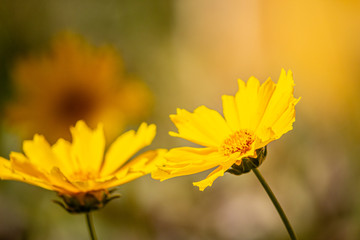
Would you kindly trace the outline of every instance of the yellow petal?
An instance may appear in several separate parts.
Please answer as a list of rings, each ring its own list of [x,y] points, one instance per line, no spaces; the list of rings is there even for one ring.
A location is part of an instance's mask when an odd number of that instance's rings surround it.
[[[72,184],[65,176],[59,168],[55,167],[51,170],[51,171],[48,177],[49,178],[49,182],[53,187],[56,191],[63,193],[75,193],[86,190],[88,189],[80,189],[75,186],[73,182]]]
[[[64,174],[68,176],[70,175],[74,172],[78,172],[80,171],[80,167],[78,163],[73,158],[72,160],[71,151],[71,143],[63,139],[59,139],[52,147],[52,150],[54,154],[58,161],[58,167],[61,167],[61,169]]]
[[[203,148],[185,147],[182,147],[178,148],[174,148],[165,154],[165,159],[167,159],[167,163],[179,164],[196,163],[200,164],[205,162],[208,161],[207,156],[217,153],[215,156],[218,156],[218,148]],[[208,159],[214,159],[212,158],[214,157],[210,158]]]
[[[273,124],[272,129],[275,134],[276,138],[276,139],[280,138],[283,134],[293,129],[292,125],[295,120],[295,106],[298,102],[300,99],[301,98],[298,99],[293,99],[289,105],[289,106],[283,113],[279,119]]]
[[[170,115],[171,119],[178,129],[178,133],[170,132],[170,135],[183,138],[195,143],[205,146],[214,147],[219,146],[226,137],[230,132],[230,130],[223,117],[219,113],[204,106],[200,106],[192,113],[189,112],[183,109],[177,109],[177,115]]]
[[[289,70],[287,74],[283,69],[275,89],[272,94],[271,97],[266,105],[266,109],[259,125],[255,133],[261,140],[265,146],[269,141],[280,138],[283,134],[292,129],[292,124],[295,120],[295,106],[299,99],[295,99],[293,95],[294,83],[292,76],[292,72]]]
[[[156,165],[161,164],[164,160],[164,154],[168,151],[165,149],[158,149],[156,150],[148,151],[140,155],[128,163],[117,172],[115,174],[117,180],[113,181],[106,186],[109,188],[123,184],[127,182],[131,181],[139,177],[143,176],[156,170]]]
[[[254,128],[251,130],[256,130],[258,127],[260,123],[263,118],[265,112],[267,108],[269,102],[276,88],[276,85],[269,77],[261,86],[259,90],[259,99],[257,109],[257,117],[258,118],[254,119]]]
[[[218,167],[212,172],[203,180],[198,182],[194,182],[193,184],[194,186],[198,186],[200,191],[204,191],[205,188],[208,187],[212,186],[213,182],[219,177],[223,176],[226,170],[227,170],[235,163],[233,162],[235,161],[231,160]]]
[[[200,172],[205,171],[221,164],[229,158],[227,157],[217,151],[217,149],[211,148],[199,148],[184,147],[180,148],[175,148],[170,150],[165,156],[166,161],[164,162],[163,166],[160,166],[157,170],[152,173],[152,177],[155,179],[163,180],[174,177],[188,175]]]
[[[20,181],[37,186],[50,190],[54,190],[52,186],[48,184],[46,180],[44,179],[47,179],[44,175],[40,173],[29,163],[24,165],[25,166],[18,167],[14,167],[14,160],[9,161],[5,159],[0,157],[0,178],[6,180],[13,180]],[[20,158],[22,158],[20,162],[24,160],[27,162],[29,161],[21,154]],[[27,171],[27,173],[21,172],[22,167],[23,168]],[[13,152],[11,156],[14,156]],[[15,170],[17,169],[20,170],[20,171]],[[20,164],[19,161],[18,164]]]
[[[12,167],[9,160],[5,159],[1,157],[0,158],[0,179],[13,180],[21,180],[22,178],[12,170]]]
[[[235,131],[240,129],[240,123],[238,110],[236,104],[235,97],[233,96],[223,95],[222,98],[223,107],[223,111],[224,117],[229,126],[232,131]]]
[[[26,158],[23,154],[15,152],[11,152],[10,156],[11,166],[13,170],[25,177],[29,176],[34,178],[41,179],[45,181],[49,180],[48,179],[45,174],[46,170],[45,172],[42,168],[41,170],[41,165],[35,165],[34,163],[30,162],[28,158]]]
[[[117,179],[115,176],[110,177],[112,178],[104,179],[96,179],[92,181],[91,186],[91,190],[94,191],[103,189],[107,189],[120,185],[120,184],[113,183],[118,180]],[[88,187],[90,184],[87,185],[87,186]]]
[[[254,123],[258,117],[257,113],[257,109],[259,101],[258,93],[260,84],[258,80],[254,77],[250,77],[246,85],[242,80],[238,80],[239,89],[235,96],[236,105],[239,117],[239,129],[243,129],[254,130]]]
[[[140,172],[144,174],[150,173],[150,172],[155,170],[156,168],[156,164],[159,164],[164,161],[164,154],[168,151],[165,149],[160,149],[156,150],[152,150],[141,154],[132,160],[130,161],[114,174],[119,178],[129,173],[130,172]]]
[[[225,118],[230,127],[234,131],[244,129],[255,131],[261,120],[266,108],[269,101],[275,88],[275,83],[269,78],[265,83],[260,86],[259,81],[255,77],[251,77],[246,84],[240,80],[238,81],[239,89],[235,96],[235,97],[226,95],[222,96],[223,104],[223,109]]]
[[[40,166],[48,171],[50,171],[53,166],[57,164],[56,159],[56,157],[54,156],[50,146],[43,136],[36,134],[35,135],[33,139],[34,140],[28,140],[24,141],[23,146],[24,153],[25,153],[31,163],[36,166]]]
[[[101,176],[103,177],[113,173],[117,170],[138,151],[148,145],[152,142],[156,134],[156,127],[154,124],[148,125],[146,123],[142,123],[139,128],[135,135],[135,131],[132,130],[125,133],[116,139],[115,141],[110,147],[105,157],[105,160],[102,167],[101,172]]]
[[[105,145],[105,140],[103,128],[103,124],[98,124],[97,128],[93,131],[86,125],[84,121],[78,121],[74,127],[70,128],[73,140],[71,152],[72,156],[73,157],[68,159],[69,161],[73,160],[79,167],[80,165],[83,172],[92,172],[94,173],[99,172],[102,163]]]

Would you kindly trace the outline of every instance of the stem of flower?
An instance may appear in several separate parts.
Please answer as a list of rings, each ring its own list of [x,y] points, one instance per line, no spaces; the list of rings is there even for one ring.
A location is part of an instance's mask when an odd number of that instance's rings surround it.
[[[91,240],[97,240],[97,239],[94,226],[92,217],[91,212],[87,212],[86,215],[86,219],[89,231],[91,238]]]
[[[271,200],[279,214],[290,236],[290,239],[292,240],[296,240],[296,237],[291,225],[285,213],[279,203],[277,199],[269,186],[257,168],[252,168],[252,170],[264,188]]]

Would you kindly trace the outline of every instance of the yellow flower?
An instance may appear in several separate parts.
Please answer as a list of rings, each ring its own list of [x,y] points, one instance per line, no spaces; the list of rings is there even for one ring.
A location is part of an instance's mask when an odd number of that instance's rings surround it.
[[[207,187],[212,185],[213,181],[220,176],[231,167],[240,166],[243,159],[254,158],[258,157],[257,152],[262,155],[266,154],[266,150],[262,151],[268,143],[279,138],[284,134],[292,129],[292,125],[295,120],[295,106],[300,99],[294,99],[293,92],[294,84],[291,71],[286,72],[282,70],[277,85],[269,78],[262,86],[257,79],[252,76],[247,83],[238,80],[239,89],[235,96],[222,95],[224,119],[219,113],[204,106],[200,106],[192,113],[182,109],[177,109],[177,114],[169,116],[178,129],[178,133],[170,132],[171,136],[180,137],[205,147],[203,148],[183,147],[171,149],[165,156],[167,162],[152,174],[152,178],[163,180],[178,176],[193,174],[217,167],[214,171],[209,174],[206,179],[193,183],[202,191]]]
[[[83,121],[78,121],[75,127],[71,127],[72,143],[60,138],[55,144],[51,146],[42,135],[36,134],[32,140],[23,141],[23,149],[25,154],[14,152],[10,153],[10,161],[0,157],[0,178],[7,180],[15,180],[24,182],[50,190],[56,191],[64,200],[67,205],[66,207],[69,211],[78,212],[88,211],[102,207],[111,197],[109,194],[108,189],[128,182],[149,173],[155,169],[155,163],[161,160],[165,150],[161,149],[149,151],[141,154],[130,161],[128,161],[134,154],[144,147],[150,144],[155,136],[157,127],[153,124],[149,125],[142,123],[137,132],[131,130],[118,137],[110,147],[104,157],[105,140],[103,127],[100,123],[95,130],[91,130]]]
[[[79,120],[84,119],[90,127],[94,128],[98,122],[104,122],[105,132],[109,139],[115,138],[124,128],[129,123],[138,123],[149,115],[152,102],[152,96],[146,85],[141,81],[128,76],[124,72],[122,61],[115,49],[109,46],[94,47],[78,36],[70,33],[64,33],[54,39],[48,52],[30,56],[18,60],[15,65],[12,74],[15,90],[15,99],[8,107],[8,123],[16,127],[27,138],[37,133],[44,135],[51,144],[61,137],[70,140],[70,135],[68,131],[69,126],[73,125]]]

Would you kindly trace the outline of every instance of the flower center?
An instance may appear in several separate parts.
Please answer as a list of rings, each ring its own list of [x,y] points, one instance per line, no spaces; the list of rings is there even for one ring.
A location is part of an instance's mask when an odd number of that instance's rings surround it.
[[[81,119],[85,119],[89,118],[96,108],[98,103],[95,95],[90,92],[86,92],[86,91],[74,88],[75,89],[70,89],[66,90],[60,98],[56,108],[55,109],[57,116],[67,123],[72,124],[76,123],[77,120]]]
[[[255,141],[255,137],[253,133],[247,130],[239,130],[230,135],[228,138],[226,138],[220,148],[223,152],[225,156],[229,156],[234,153],[238,153],[243,154],[250,150],[251,148],[252,143]]]

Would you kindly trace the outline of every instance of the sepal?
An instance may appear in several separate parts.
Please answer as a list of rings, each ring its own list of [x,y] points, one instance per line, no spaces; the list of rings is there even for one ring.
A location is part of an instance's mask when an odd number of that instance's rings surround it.
[[[236,175],[240,175],[249,172],[251,169],[259,167],[264,161],[266,159],[267,153],[267,146],[264,147],[256,150],[256,158],[246,157],[248,158],[243,158],[240,165],[237,165],[235,162],[226,172]]]
[[[82,192],[74,194],[70,194],[58,193],[58,196],[64,201],[54,200],[52,201],[59,205],[63,208],[70,213],[84,213],[103,208],[106,204],[112,200],[120,197],[121,196],[118,194],[111,195],[116,189],[109,190],[103,189],[105,190],[101,190],[86,192]]]

